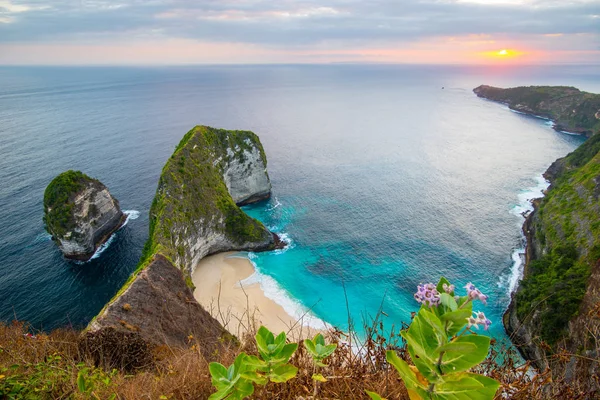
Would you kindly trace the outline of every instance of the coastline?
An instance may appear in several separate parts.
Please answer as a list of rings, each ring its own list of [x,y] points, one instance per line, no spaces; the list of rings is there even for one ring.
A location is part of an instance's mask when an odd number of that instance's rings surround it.
[[[588,138],[594,133],[590,131],[570,130],[566,127],[561,124],[555,119],[548,116],[538,115],[533,112],[525,110],[521,110],[513,107],[511,103],[506,101],[497,100],[490,98],[478,93],[475,88],[473,91],[478,98],[498,104],[505,106],[508,110],[515,113],[524,115],[544,120],[551,123],[552,129],[557,132],[575,136],[582,136]]]
[[[251,261],[235,252],[226,252],[207,256],[199,262],[192,276],[192,281],[195,287],[194,294],[195,299],[232,334],[240,338],[249,331],[251,332],[263,325],[276,334],[283,331],[296,340],[313,336],[322,330],[309,326],[304,320],[300,320],[286,312],[282,305],[267,297],[259,282],[252,282],[244,284],[244,280],[254,275],[255,268]]]

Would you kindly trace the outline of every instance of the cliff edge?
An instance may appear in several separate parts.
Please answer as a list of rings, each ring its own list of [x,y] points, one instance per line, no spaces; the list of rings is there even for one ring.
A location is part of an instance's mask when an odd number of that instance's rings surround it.
[[[246,131],[231,131],[202,126],[197,126],[185,135],[164,167],[150,211],[150,233],[138,268],[119,292],[88,326],[87,334],[96,335],[100,331],[108,329],[138,335],[149,344],[167,344],[173,346],[187,346],[190,336],[201,340],[204,355],[210,355],[214,346],[228,335],[219,323],[197,303],[192,294],[190,275],[203,257],[213,253],[228,251],[264,251],[281,247],[282,242],[261,223],[245,214],[237,205],[268,198],[271,186],[266,169],[267,160],[259,139],[254,133]]]
[[[46,229],[51,235],[66,258],[83,261],[89,260],[99,246],[108,240],[112,233],[119,229],[125,221],[126,217],[121,210],[118,202],[101,182],[86,175],[79,171],[69,170],[55,177],[46,188],[44,195],[44,221]]]
[[[523,228],[527,240],[526,263],[523,278],[504,316],[504,323],[508,334],[526,359],[530,360],[541,370],[549,367],[555,372],[586,385],[594,384],[594,380],[588,378],[598,373],[600,326],[600,134],[596,133],[572,153],[552,164],[545,174],[551,185],[545,197],[534,202],[534,210],[527,218]],[[563,351],[570,355],[567,362],[554,355]]]
[[[581,91],[575,87],[557,86],[539,86],[517,87],[504,89],[485,85],[481,85],[473,90],[477,96],[501,103],[507,104],[509,108],[516,111],[549,119],[555,121],[554,130],[563,131],[591,136],[593,132],[600,129],[600,95]]]

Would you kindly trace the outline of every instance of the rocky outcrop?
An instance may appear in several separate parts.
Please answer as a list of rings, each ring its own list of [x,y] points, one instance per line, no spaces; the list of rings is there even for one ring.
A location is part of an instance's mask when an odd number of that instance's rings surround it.
[[[191,289],[187,286],[182,272],[171,264],[164,256],[156,254],[151,261],[119,295],[89,326],[89,332],[96,332],[107,326],[119,332],[139,334],[148,344],[155,345],[181,346],[198,343],[205,356],[209,356],[215,349],[216,344],[221,340],[230,336],[216,320],[196,302]]]
[[[266,158],[258,137],[253,132],[220,130],[204,126],[197,126],[186,134],[163,169],[153,204],[150,211],[151,225],[150,237],[147,245],[149,255],[161,253],[171,260],[175,266],[191,274],[200,260],[207,255],[219,252],[238,250],[257,251],[269,250],[275,247],[274,235],[263,224],[244,213],[236,204],[270,193],[270,185],[266,171]],[[235,200],[229,190],[234,190]],[[246,184],[243,178],[250,178]],[[258,153],[258,157],[249,156]],[[257,185],[257,180],[264,184]]]
[[[189,334],[200,339],[208,351],[226,331],[196,302],[186,283],[199,261],[209,254],[233,250],[262,251],[283,247],[283,243],[260,222],[248,216],[237,205],[269,197],[271,188],[266,169],[267,161],[260,141],[254,133],[246,131],[229,131],[198,125],[186,134],[163,169],[150,211],[150,233],[138,269],[115,297],[88,327],[90,334],[105,329],[128,330],[137,332],[150,343],[160,343],[175,346],[187,346]]]
[[[246,205],[268,199],[271,195],[271,184],[266,167],[266,158],[261,143],[257,141],[248,138],[243,139],[244,147],[238,145],[233,149],[228,149],[225,156],[221,157],[220,161],[224,182],[229,192],[235,203],[239,206]]]
[[[527,241],[526,262],[523,279],[504,316],[504,322],[507,332],[524,357],[540,369],[551,368],[555,373],[576,381],[582,386],[595,384],[588,377],[598,373],[600,360],[600,214],[600,134],[595,134],[570,155],[554,162],[545,174],[551,185],[544,198],[534,202],[534,210],[527,218],[523,228]],[[551,357],[562,351],[571,356],[563,357]]]
[[[600,128],[600,120],[595,116],[600,108],[600,95],[581,91],[574,87],[558,86],[540,86],[518,87],[505,89],[485,85],[481,85],[473,90],[477,96],[501,103],[507,104],[510,109],[520,112],[552,120],[555,124],[554,129],[558,131],[563,131],[591,136],[593,132]]]
[[[69,170],[55,177],[45,190],[44,199],[44,220],[46,228],[60,248],[66,258],[83,261],[89,260],[99,246],[105,242],[125,222],[126,217],[121,210],[118,202],[101,182],[78,171]]]

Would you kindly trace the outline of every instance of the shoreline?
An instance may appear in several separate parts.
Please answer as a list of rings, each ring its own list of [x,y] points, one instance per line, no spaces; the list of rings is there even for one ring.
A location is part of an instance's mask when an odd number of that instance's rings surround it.
[[[263,325],[276,334],[283,331],[293,338],[297,340],[313,336],[323,330],[308,326],[307,321],[300,320],[286,312],[283,306],[266,296],[258,281],[244,284],[244,281],[255,274],[255,267],[249,259],[239,255],[239,252],[226,252],[207,256],[199,262],[192,276],[192,281],[195,287],[194,294],[195,299],[232,334],[240,338],[249,331],[251,332]]]

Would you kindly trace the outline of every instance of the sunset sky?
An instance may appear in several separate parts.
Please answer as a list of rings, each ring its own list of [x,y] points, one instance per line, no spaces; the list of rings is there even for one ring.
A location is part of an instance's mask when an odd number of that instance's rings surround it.
[[[316,63],[349,62],[460,64],[550,64],[573,63],[600,64],[600,0],[438,0],[416,1],[392,0],[304,0],[198,0],[0,0],[0,64],[68,65],[135,64],[169,65],[203,63]]]

